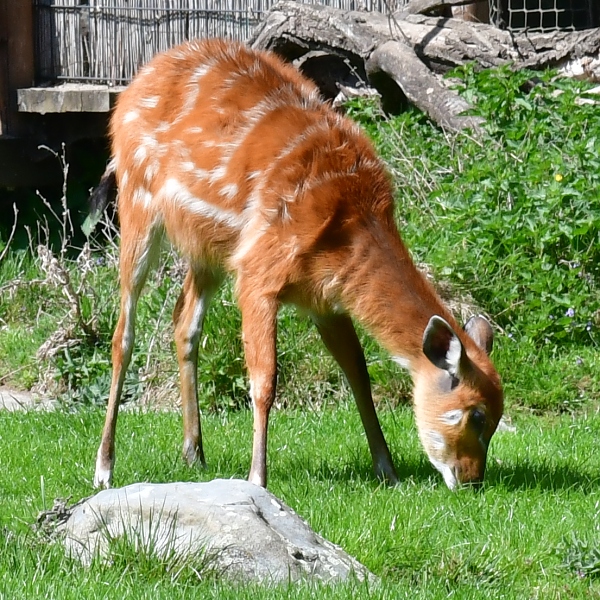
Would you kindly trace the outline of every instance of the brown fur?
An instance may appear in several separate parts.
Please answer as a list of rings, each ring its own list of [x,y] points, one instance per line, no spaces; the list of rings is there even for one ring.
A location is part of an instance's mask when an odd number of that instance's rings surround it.
[[[268,416],[276,389],[276,313],[281,302],[292,303],[311,313],[325,343],[343,369],[354,392],[378,475],[394,481],[397,476],[374,410],[364,356],[348,314],[364,324],[391,354],[408,360],[415,385],[415,412],[421,433],[448,409],[480,407],[488,417],[484,449],[468,425],[442,428],[459,482],[482,479],[486,448],[503,410],[500,381],[486,354],[459,327],[426,280],[414,266],[394,224],[392,183],[368,139],[352,122],[339,116],[319,98],[315,85],[273,55],[250,50],[239,44],[213,40],[182,45],[155,57],[120,96],[111,123],[114,164],[118,183],[121,230],[121,314],[113,339],[113,377],[107,417],[97,461],[95,484],[108,486],[112,477],[116,418],[123,377],[132,351],[135,305],[163,232],[190,262],[190,269],[174,314],[176,344],[181,374],[185,458],[204,462],[197,405],[196,376],[197,346],[206,305],[225,271],[235,274],[237,296],[242,313],[244,348],[255,411],[253,458],[249,479],[266,486],[266,447]],[[464,346],[458,387],[443,393],[435,378],[444,374],[423,353],[423,333],[434,314],[444,318]]]

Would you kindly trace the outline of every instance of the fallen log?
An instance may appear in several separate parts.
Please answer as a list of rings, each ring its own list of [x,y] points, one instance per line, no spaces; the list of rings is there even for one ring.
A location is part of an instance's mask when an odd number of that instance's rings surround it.
[[[453,92],[444,87],[436,75],[473,61],[483,68],[512,64],[517,68],[539,68],[554,67],[578,59],[596,60],[600,50],[600,28],[578,31],[561,31],[550,33],[517,33],[498,29],[490,25],[451,18],[434,17],[411,13],[422,11],[426,12],[453,5],[465,4],[465,0],[413,0],[400,12],[390,15],[353,11],[344,11],[328,7],[285,1],[274,6],[257,28],[249,42],[253,47],[273,50],[291,62],[310,51],[319,51],[338,56],[366,78],[370,73],[372,82],[382,93],[392,80],[397,90],[441,125],[455,129],[469,127],[476,130],[480,123],[459,116],[468,106]]]
[[[454,130],[469,128],[475,133],[480,133],[480,126],[484,119],[463,115],[470,107],[469,103],[439,82],[419,59],[409,46],[397,41],[389,41],[380,45],[371,55],[366,64],[367,75],[375,87],[382,88],[377,82],[377,77],[382,73],[391,78],[402,89],[409,101],[428,114],[435,122]],[[384,109],[388,108],[384,100]]]

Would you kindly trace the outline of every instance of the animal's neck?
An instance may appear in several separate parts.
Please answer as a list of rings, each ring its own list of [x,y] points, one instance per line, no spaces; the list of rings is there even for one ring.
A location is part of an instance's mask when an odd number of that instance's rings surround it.
[[[342,295],[344,303],[357,320],[364,325],[393,357],[406,359],[413,370],[424,358],[422,350],[423,334],[430,318],[434,315],[439,315],[449,322],[453,328],[458,329],[455,320],[443,304],[430,284],[416,267],[395,228],[376,224],[368,231],[360,235],[353,246],[345,268],[346,273]]]

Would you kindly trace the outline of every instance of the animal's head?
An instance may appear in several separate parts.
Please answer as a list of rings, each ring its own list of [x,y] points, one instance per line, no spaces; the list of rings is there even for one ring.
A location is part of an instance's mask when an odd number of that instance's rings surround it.
[[[451,490],[462,484],[480,484],[484,477],[488,447],[502,414],[503,408],[503,394],[498,374],[487,357],[493,344],[493,331],[488,321],[480,316],[472,317],[461,332],[455,332],[445,320],[437,315],[430,319],[423,336],[423,349],[424,357],[415,376],[414,402],[417,427],[422,443],[431,462],[442,475],[447,485]]]

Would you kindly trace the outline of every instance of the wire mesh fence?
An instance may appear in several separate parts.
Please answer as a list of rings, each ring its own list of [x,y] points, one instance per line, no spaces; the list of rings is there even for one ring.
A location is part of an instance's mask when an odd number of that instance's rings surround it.
[[[600,2],[596,0],[490,0],[490,22],[500,28],[515,31],[529,31],[548,32],[558,30],[578,30],[600,26]]]
[[[36,32],[37,77],[39,81],[69,80],[116,84],[126,84],[141,66],[155,54],[187,39],[219,36],[231,39],[245,40],[266,12],[278,0],[34,0],[36,19]],[[408,0],[321,0],[322,4],[343,9],[387,12],[403,5]]]

